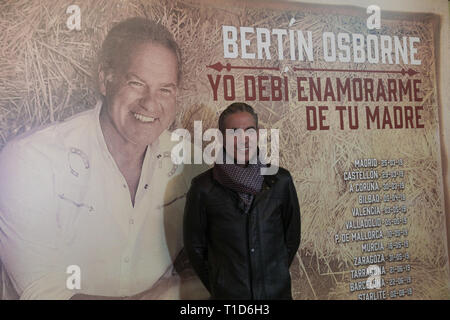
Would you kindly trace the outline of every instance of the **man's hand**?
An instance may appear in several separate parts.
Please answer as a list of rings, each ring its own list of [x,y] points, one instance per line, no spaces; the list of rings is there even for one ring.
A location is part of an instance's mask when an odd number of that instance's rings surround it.
[[[142,300],[206,300],[210,298],[210,294],[196,274],[191,265],[184,248],[178,255],[173,264],[167,268],[165,272],[161,277],[150,289],[138,294],[127,298],[127,299]]]
[[[149,300],[175,300],[179,299],[179,295],[180,279],[179,275],[174,272],[172,264],[166,271],[160,279],[148,290],[135,296],[130,297],[130,299]]]
[[[148,290],[142,293],[132,297],[129,299],[152,300],[204,300],[209,299],[210,295],[199,279],[194,273],[192,269],[188,269],[184,270],[179,274],[174,271],[173,266],[170,266],[162,277]]]

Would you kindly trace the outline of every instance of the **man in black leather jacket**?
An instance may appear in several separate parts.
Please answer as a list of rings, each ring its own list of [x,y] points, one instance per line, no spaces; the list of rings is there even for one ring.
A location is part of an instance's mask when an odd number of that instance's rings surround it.
[[[194,178],[187,196],[184,217],[184,244],[191,264],[213,299],[292,299],[289,268],[300,245],[300,209],[294,184],[290,172],[280,167],[275,175],[260,175],[260,169],[263,165],[259,161],[255,164],[249,164],[249,159],[257,155],[249,153],[248,140],[244,148],[238,149],[235,141],[234,154],[227,147],[224,153],[235,155],[240,152],[244,154],[245,164],[215,164],[213,168]],[[226,129],[257,129],[257,116],[249,105],[242,103],[233,103],[219,117],[219,128],[223,134]]]

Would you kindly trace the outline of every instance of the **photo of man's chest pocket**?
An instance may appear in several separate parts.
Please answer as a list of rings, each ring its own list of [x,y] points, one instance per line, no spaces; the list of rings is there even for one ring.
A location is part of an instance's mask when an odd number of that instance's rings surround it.
[[[64,168],[55,173],[54,182],[54,197],[57,204],[55,213],[56,225],[63,245],[69,245],[73,244],[77,237],[82,236],[79,231],[88,232],[83,228],[79,226],[93,226],[95,217],[102,211],[98,204],[99,199],[95,199],[95,192],[93,192],[90,179],[90,171],[77,171],[77,175],[69,168]]]

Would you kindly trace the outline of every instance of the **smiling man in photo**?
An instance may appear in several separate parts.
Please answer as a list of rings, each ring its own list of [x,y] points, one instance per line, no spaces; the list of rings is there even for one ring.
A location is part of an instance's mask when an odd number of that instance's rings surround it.
[[[201,166],[178,166],[171,163],[170,153],[173,143],[167,130],[175,120],[177,95],[181,74],[181,56],[179,48],[171,33],[159,23],[142,18],[131,18],[116,25],[108,33],[99,54],[98,81],[101,98],[95,107],[61,123],[51,125],[15,139],[6,146],[0,156],[0,258],[3,264],[3,281],[8,291],[6,298],[35,299],[133,299],[179,299],[180,280],[175,273],[172,266],[182,247],[182,216],[185,195],[190,183],[190,178],[202,170]],[[75,289],[67,284],[71,265],[80,269],[79,284]]]

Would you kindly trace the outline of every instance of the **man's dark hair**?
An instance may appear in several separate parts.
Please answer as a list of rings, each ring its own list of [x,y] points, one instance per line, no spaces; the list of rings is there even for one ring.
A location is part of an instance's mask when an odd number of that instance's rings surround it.
[[[173,36],[166,27],[154,21],[140,17],[134,17],[123,21],[114,26],[108,33],[101,47],[98,58],[98,64],[105,70],[109,70],[114,69],[126,62],[134,48],[142,43],[149,42],[162,45],[171,50],[176,57],[177,61],[177,81],[179,82],[181,78],[181,52]]]
[[[258,127],[258,117],[253,108],[249,105],[245,103],[241,102],[235,102],[230,105],[220,114],[219,119],[219,129],[223,134],[225,131],[225,119],[230,115],[239,112],[247,112],[252,115],[255,121],[256,125],[256,130]]]

